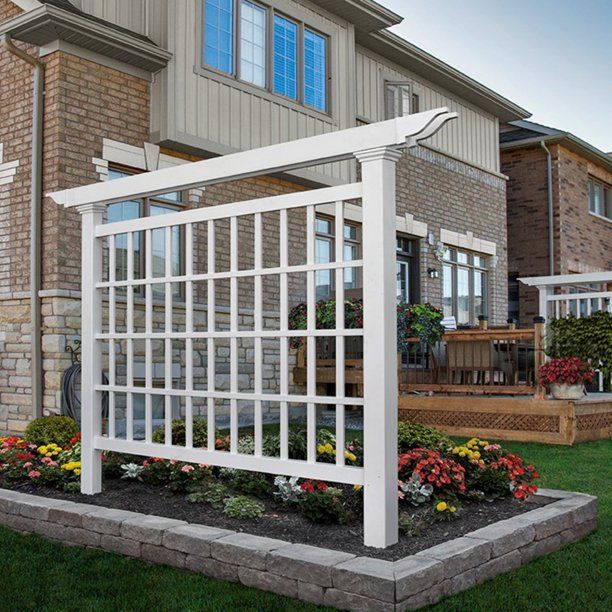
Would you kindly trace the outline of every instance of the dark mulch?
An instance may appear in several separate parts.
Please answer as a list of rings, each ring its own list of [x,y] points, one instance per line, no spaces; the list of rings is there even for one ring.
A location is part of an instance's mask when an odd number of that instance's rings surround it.
[[[520,503],[508,497],[490,502],[464,503],[459,516],[450,522],[438,522],[428,525],[416,536],[402,535],[398,544],[385,550],[374,549],[363,545],[363,534],[361,522],[357,520],[349,525],[321,525],[311,523],[297,512],[291,511],[273,501],[265,501],[266,513],[258,520],[237,520],[226,517],[223,513],[204,504],[194,504],[186,501],[184,494],[175,493],[168,489],[134,481],[106,479],[103,493],[91,496],[26,485],[9,487],[28,493],[155,515],[299,543],[345,551],[355,554],[394,561],[501,520],[529,511],[545,503],[540,500]],[[0,486],[4,485],[0,477]]]

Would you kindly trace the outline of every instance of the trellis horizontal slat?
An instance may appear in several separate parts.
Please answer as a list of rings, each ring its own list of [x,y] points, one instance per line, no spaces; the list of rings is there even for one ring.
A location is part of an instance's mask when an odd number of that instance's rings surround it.
[[[96,288],[141,286],[155,285],[170,282],[178,282],[220,280],[248,277],[253,277],[302,272],[356,268],[362,267],[362,260],[352,260],[344,262],[317,263],[291,266],[244,270],[171,276],[164,276],[149,278],[118,281],[113,283],[105,281],[96,284]]]
[[[117,452],[138,455],[146,455],[186,462],[211,464],[216,466],[257,471],[273,474],[311,478],[346,484],[363,484],[363,468],[350,466],[339,467],[333,464],[323,463],[309,463],[305,461],[287,459],[283,460],[273,457],[234,454],[226,451],[213,451],[195,448],[191,449],[179,446],[170,446],[118,439],[112,440],[102,436],[98,436],[94,438],[94,446],[99,450],[112,450]]]
[[[251,338],[306,337],[323,337],[340,335],[343,336],[362,336],[364,331],[360,328],[354,329],[335,330],[329,329],[303,330],[241,330],[238,332],[224,331],[180,332],[136,332],[130,333],[124,332],[120,332],[113,334],[103,333],[95,335],[97,340],[118,339],[163,339],[167,338],[172,339],[180,339],[229,338],[237,336],[244,338]]]
[[[193,223],[224,219],[236,216],[252,215],[256,213],[275,212],[279,210],[285,210],[329,203],[341,200],[359,199],[362,195],[362,183],[352,183],[350,184],[255,199],[201,208],[197,208],[163,215],[116,222],[97,226],[95,236],[100,237],[150,229],[162,228],[172,224],[177,226]]]

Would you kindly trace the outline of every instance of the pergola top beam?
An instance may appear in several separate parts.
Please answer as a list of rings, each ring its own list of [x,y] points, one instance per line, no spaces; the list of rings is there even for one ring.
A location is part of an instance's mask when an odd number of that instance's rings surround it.
[[[107,204],[122,201],[252,177],[264,174],[283,172],[349,159],[360,151],[393,146],[413,146],[436,133],[446,122],[457,117],[456,113],[448,111],[446,107],[436,109],[369,125],[343,130],[200,161],[111,181],[101,182],[48,194],[55,202],[68,208],[95,203]]]
[[[605,271],[601,272],[597,272],[578,274],[557,275],[549,276],[530,277],[518,278],[519,281],[529,286],[550,286],[581,285],[583,284],[612,282],[612,271]]]

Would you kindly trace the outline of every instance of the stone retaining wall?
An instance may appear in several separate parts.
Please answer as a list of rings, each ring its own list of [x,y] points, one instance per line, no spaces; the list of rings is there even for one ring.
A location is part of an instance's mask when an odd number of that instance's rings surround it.
[[[436,602],[445,596],[461,592],[497,575],[513,570],[537,557],[553,552],[567,544],[581,539],[596,528],[596,498],[588,495],[541,489],[539,496],[553,500],[548,505],[499,522],[394,562],[352,555],[348,553],[188,523],[183,521],[55,499],[46,498],[0,489],[0,524],[19,531],[34,533],[65,543],[103,549],[157,563],[168,565],[314,603],[348,610],[371,611],[395,611],[416,609]]]

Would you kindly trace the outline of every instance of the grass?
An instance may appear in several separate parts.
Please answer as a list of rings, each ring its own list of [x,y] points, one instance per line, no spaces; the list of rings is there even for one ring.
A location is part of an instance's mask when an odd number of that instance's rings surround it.
[[[278,611],[315,610],[312,606],[237,585],[216,581],[170,568],[155,566],[104,552],[59,546],[34,535],[23,536],[0,527],[0,610],[70,611],[109,610],[182,610],[254,610]],[[462,594],[444,600],[429,609],[439,611],[554,611],[583,609],[589,612],[612,609],[612,565],[610,551],[612,544],[612,480],[611,441],[600,441],[565,447],[523,443],[507,443],[508,447],[539,467],[542,477],[542,486],[586,492],[599,496],[599,530],[584,540],[509,574],[498,577]]]

